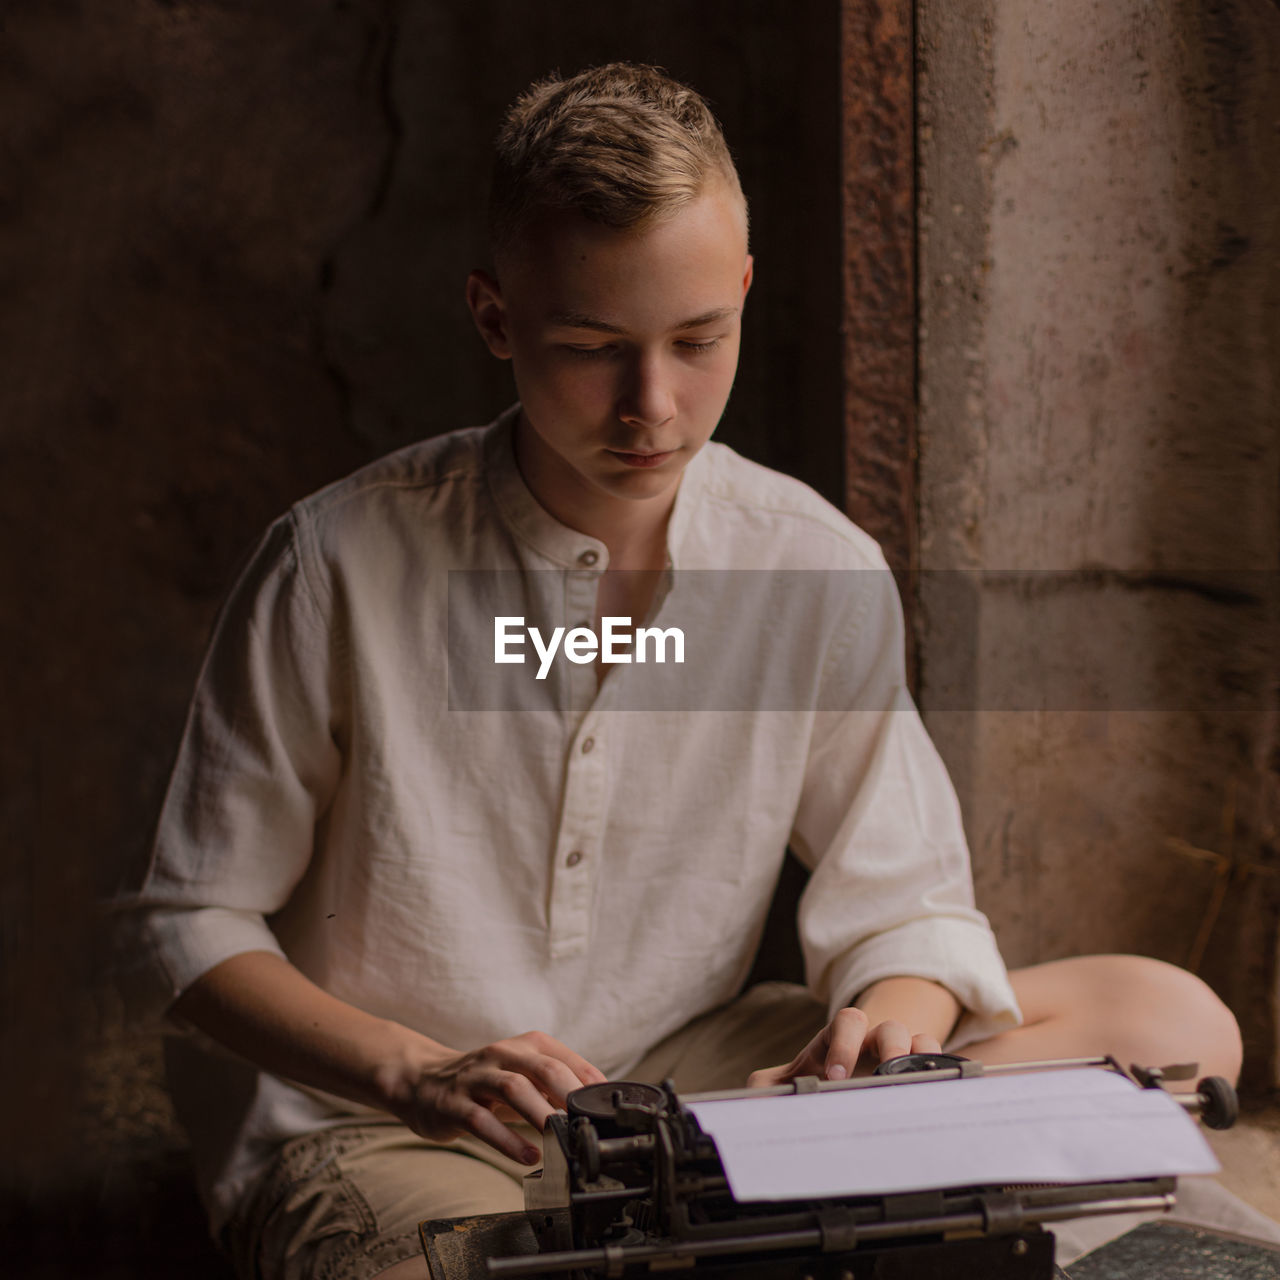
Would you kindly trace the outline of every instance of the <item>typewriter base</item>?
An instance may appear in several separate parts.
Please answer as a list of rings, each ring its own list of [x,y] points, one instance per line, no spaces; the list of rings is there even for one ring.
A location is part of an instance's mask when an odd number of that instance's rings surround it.
[[[711,1280],[905,1280],[964,1280],[969,1277],[997,1280],[1062,1280],[1064,1274],[1053,1265],[1053,1237],[1049,1232],[1032,1230],[1016,1235],[866,1248],[850,1253],[826,1256],[733,1258],[714,1263],[706,1261],[693,1268],[649,1272],[639,1268],[626,1275]],[[537,1254],[537,1242],[524,1212],[422,1222],[420,1232],[433,1280],[484,1280],[486,1258]],[[591,1273],[561,1273],[576,1280]]]

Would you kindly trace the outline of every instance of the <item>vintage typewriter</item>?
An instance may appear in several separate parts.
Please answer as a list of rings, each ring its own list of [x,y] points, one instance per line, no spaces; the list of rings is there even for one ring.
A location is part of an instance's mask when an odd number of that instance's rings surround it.
[[[423,1242],[435,1280],[470,1274],[510,1280],[544,1276],[599,1280],[655,1274],[711,1280],[954,1280],[1051,1280],[1056,1274],[1051,1224],[1075,1217],[1170,1209],[1174,1202],[1177,1178],[1168,1175],[1100,1181],[929,1187],[927,1173],[917,1189],[805,1199],[736,1200],[717,1144],[698,1120],[706,1102],[868,1089],[928,1087],[931,1082],[1086,1068],[1118,1073],[1136,1088],[1162,1090],[1166,1082],[1195,1078],[1194,1066],[1124,1070],[1110,1057],[992,1067],[943,1054],[892,1059],[872,1077],[829,1083],[809,1077],[779,1088],[678,1096],[672,1087],[623,1082],[590,1086],[569,1096],[567,1113],[553,1114],[544,1133],[544,1168],[526,1177],[526,1213],[422,1223]],[[1166,1094],[1209,1127],[1228,1128],[1237,1116],[1235,1093],[1224,1079],[1209,1076],[1190,1093]]]

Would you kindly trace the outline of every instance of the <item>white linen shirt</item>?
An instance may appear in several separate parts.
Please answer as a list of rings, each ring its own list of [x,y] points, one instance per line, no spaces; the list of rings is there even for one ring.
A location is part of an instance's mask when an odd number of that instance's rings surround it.
[[[698,605],[716,596],[693,571],[765,571],[749,582],[820,581],[814,570],[845,574],[841,592],[802,592],[805,603],[747,613],[750,630],[720,627],[721,652],[691,671],[616,665],[598,685],[594,667],[559,663],[555,680],[534,682],[535,668],[493,665],[491,611],[473,634],[458,630],[486,572],[523,587],[556,626],[591,620],[608,547],[555,521],[528,492],[513,459],[514,408],[490,426],[441,436],[394,453],[299,503],[269,530],[223,610],[195,694],[144,883],[115,903],[131,1004],[158,1013],[214,964],[245,950],[277,951],[335,996],[463,1051],[534,1028],[549,1032],[616,1078],[665,1035],[735,995],[748,972],[787,843],[813,871],[798,913],[809,987],[834,1011],[879,978],[910,973],[945,984],[967,1009],[959,1039],[971,1040],[1016,1024],[1019,1012],[986,919],[975,909],[959,808],[943,767],[903,687],[900,606],[876,544],[807,487],[711,443],[686,466],[668,529],[669,572],[651,618],[664,626],[683,597],[692,605],[687,643],[696,648]],[[318,1127],[379,1112],[269,1076],[191,1034],[170,1046],[170,1077],[215,1231],[281,1141]],[[761,711],[712,686],[729,669],[763,690],[777,672],[800,674],[804,697],[788,692]],[[522,678],[530,704],[467,709],[486,675]],[[664,678],[685,681],[673,698],[645,698]]]

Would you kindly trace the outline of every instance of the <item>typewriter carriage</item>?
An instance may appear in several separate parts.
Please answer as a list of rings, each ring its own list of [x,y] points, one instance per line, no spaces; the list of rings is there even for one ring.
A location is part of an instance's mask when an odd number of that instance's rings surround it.
[[[570,1094],[568,1112],[551,1116],[544,1137],[544,1168],[526,1177],[526,1207],[540,1250],[535,1256],[490,1259],[489,1273],[508,1280],[537,1275],[568,1275],[580,1280],[664,1271],[713,1279],[730,1275],[748,1280],[916,1280],[978,1274],[992,1280],[1050,1280],[1054,1276],[1052,1224],[1073,1216],[1171,1209],[1177,1182],[1170,1177],[1087,1184],[965,1188],[852,1197],[840,1200],[739,1203],[733,1199],[715,1144],[672,1087],[622,1082],[591,1086]],[[1147,1089],[1194,1077],[1195,1066],[1123,1069],[1112,1057],[986,1067],[947,1055],[914,1055],[874,1077],[827,1083],[812,1077],[772,1089],[693,1095],[683,1101],[896,1086],[1014,1071],[1090,1066],[1115,1071]],[[1200,1081],[1194,1093],[1171,1095],[1210,1127],[1227,1128],[1236,1118],[1235,1092],[1227,1081],[1213,1076]]]

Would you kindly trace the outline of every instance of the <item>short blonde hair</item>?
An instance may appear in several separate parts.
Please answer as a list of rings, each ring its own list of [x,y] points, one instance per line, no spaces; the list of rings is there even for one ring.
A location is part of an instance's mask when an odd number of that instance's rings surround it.
[[[591,68],[565,80],[556,74],[533,84],[509,109],[498,135],[489,209],[489,234],[495,252],[510,244],[532,219],[545,212],[576,212],[594,222],[616,228],[639,228],[661,221],[700,196],[712,177],[721,177],[740,198],[741,183],[720,126],[702,96],[655,66],[617,62]]]

